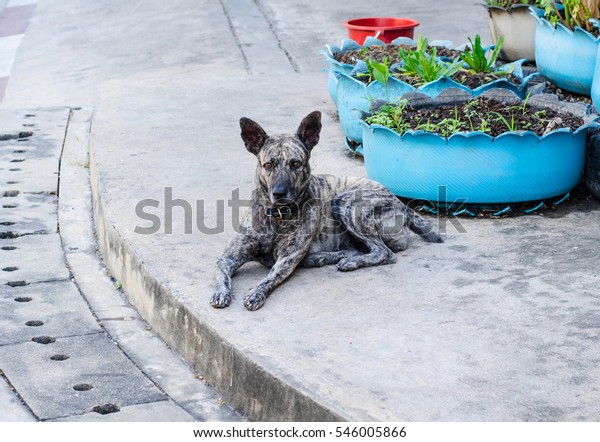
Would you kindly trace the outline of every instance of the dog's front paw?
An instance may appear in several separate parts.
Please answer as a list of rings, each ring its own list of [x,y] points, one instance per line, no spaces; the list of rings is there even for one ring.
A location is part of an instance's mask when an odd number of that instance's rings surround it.
[[[223,291],[217,291],[212,297],[210,302],[213,307],[218,308],[224,308],[230,305],[231,301],[231,296],[230,294]]]
[[[247,309],[252,311],[256,310],[260,308],[264,305],[266,298],[266,294],[263,292],[255,289],[250,292],[250,294],[245,297],[243,301],[244,305]]]
[[[356,259],[352,258],[345,258],[341,260],[340,260],[337,265],[338,270],[346,272],[349,271],[353,271],[359,268],[359,264]]]

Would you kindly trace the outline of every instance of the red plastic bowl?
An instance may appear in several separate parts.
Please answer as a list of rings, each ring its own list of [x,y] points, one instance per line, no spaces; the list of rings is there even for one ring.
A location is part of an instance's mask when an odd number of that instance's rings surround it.
[[[374,17],[370,18],[360,18],[348,20],[342,24],[348,29],[349,34],[349,38],[357,42],[358,44],[363,45],[367,36],[372,36],[377,38],[386,43],[390,43],[395,39],[402,36],[403,37],[413,38],[414,34],[414,28],[419,26],[420,22],[406,18],[383,17]]]

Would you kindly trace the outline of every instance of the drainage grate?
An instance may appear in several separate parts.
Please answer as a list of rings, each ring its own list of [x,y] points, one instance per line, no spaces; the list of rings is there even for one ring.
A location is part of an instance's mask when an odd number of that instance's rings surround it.
[[[18,233],[10,231],[5,231],[7,232],[0,232],[0,239],[15,239],[22,235],[19,235]]]
[[[34,342],[45,345],[53,343],[56,341],[56,338],[48,336],[40,336],[38,337],[33,337],[31,340]]]
[[[100,405],[96,406],[91,410],[93,411],[100,414],[104,415],[118,412],[121,410],[120,409],[117,405],[113,404],[107,404],[103,405]]]
[[[29,285],[29,283],[21,280],[22,281],[10,281],[5,284],[9,286],[12,287],[20,287]]]
[[[30,131],[24,131],[14,134],[0,134],[0,141],[5,141],[18,139],[22,139],[30,137],[34,134]]]

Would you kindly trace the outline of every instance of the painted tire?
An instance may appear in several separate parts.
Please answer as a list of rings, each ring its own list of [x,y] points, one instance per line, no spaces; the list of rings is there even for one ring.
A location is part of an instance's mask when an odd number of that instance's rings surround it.
[[[391,102],[396,102],[405,94],[409,92],[418,92],[432,98],[436,98],[446,91],[459,89],[475,97],[493,89],[501,89],[509,91],[523,99],[527,94],[527,88],[530,80],[539,74],[535,73],[524,77],[521,66],[523,60],[511,63],[515,67],[515,71],[522,79],[521,85],[517,86],[505,79],[500,79],[483,85],[475,89],[471,89],[448,78],[444,77],[416,88],[409,84],[392,77],[388,82],[387,90],[381,83],[375,81],[367,85],[345,73],[335,73],[338,80],[336,102],[341,127],[346,137],[358,143],[362,143],[362,131],[360,120],[362,113],[369,111],[370,103],[375,100],[385,100]]]
[[[575,93],[590,96],[594,74],[599,39],[583,29],[578,27],[573,31],[559,23],[555,29],[546,19],[536,17],[535,52],[536,63],[540,72],[553,83],[565,90]]]
[[[600,58],[597,54],[591,90],[591,97],[594,104],[596,110],[600,109]],[[600,43],[597,49],[597,53],[600,52]]]
[[[588,128],[600,125],[594,120],[573,131],[564,127],[541,136],[529,131],[507,132],[495,137],[480,132],[458,133],[448,138],[422,131],[412,131],[401,135],[385,127],[360,122],[363,132],[363,154],[368,177],[386,186],[396,195],[408,198],[446,203],[487,203],[492,204],[511,203],[541,200],[562,195],[572,190],[582,178],[586,156],[586,137]]]

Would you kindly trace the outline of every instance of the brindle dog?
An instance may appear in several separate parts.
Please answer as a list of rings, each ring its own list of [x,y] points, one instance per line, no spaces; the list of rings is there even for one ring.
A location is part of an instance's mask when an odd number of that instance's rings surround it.
[[[257,157],[257,186],[253,193],[251,215],[246,218],[241,231],[230,242],[217,264],[216,291],[210,303],[215,307],[222,308],[231,304],[231,276],[246,262],[257,261],[271,269],[267,277],[244,298],[244,306],[251,311],[261,307],[272,290],[290,276],[297,266],[314,267],[335,264],[340,271],[350,271],[361,267],[395,263],[395,253],[408,247],[408,228],[428,242],[444,242],[434,230],[432,224],[417,215],[380,184],[365,178],[342,177],[326,175],[311,175],[309,163],[311,151],[318,142],[321,128],[321,113],[316,110],[303,119],[295,135],[268,136],[259,124],[247,118],[240,118],[241,136],[247,149]]]

